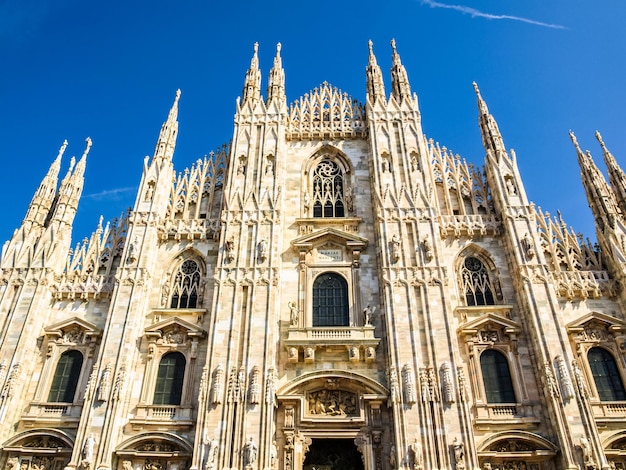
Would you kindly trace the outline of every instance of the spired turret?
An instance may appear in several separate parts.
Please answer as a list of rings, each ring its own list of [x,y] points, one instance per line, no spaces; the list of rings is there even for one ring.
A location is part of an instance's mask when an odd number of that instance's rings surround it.
[[[395,39],[391,39],[392,55],[392,65],[391,69],[392,85],[392,90],[391,94],[399,104],[406,100],[410,100],[411,96],[411,91],[407,73],[405,67],[402,65],[400,57],[397,51]]]
[[[51,165],[47,173],[33,197],[22,225],[29,230],[41,230],[50,217],[50,211],[55,200],[58,182],[58,176],[62,157],[68,144],[66,139],[60,148],[57,156]]]
[[[60,230],[66,227],[71,227],[78,208],[78,205],[84,184],[84,175],[86,164],[86,159],[92,145],[91,139],[87,137],[86,142],[86,146],[82,156],[74,168],[72,163],[60,185],[57,197],[54,204],[54,208],[51,212],[50,225],[56,224]]]
[[[473,86],[476,94],[479,113],[479,125],[482,137],[484,147],[487,152],[492,152],[494,156],[499,160],[502,155],[506,155],[506,149],[500,132],[497,123],[491,114],[490,114],[486,103],[483,99],[477,84],[473,81]]]
[[[279,106],[286,105],[285,88],[285,75],[280,54],[281,50],[281,43],[278,43],[276,49],[276,55],[274,59],[273,67],[270,71],[267,93],[267,99],[266,103],[269,107],[270,103],[275,103]]]
[[[250,66],[247,72],[242,93],[242,100],[241,98],[242,105],[248,102],[253,103],[260,98],[261,74],[259,69],[258,50],[258,41],[254,45],[254,51]]]
[[[174,175],[173,159],[178,133],[178,105],[182,90],[178,89],[175,94],[175,98],[166,120],[163,124],[155,148],[154,156],[150,162],[149,156],[145,156],[143,174],[135,204],[135,211],[164,213],[168,203]]]
[[[372,104],[379,103],[386,104],[386,99],[384,83],[380,66],[377,63],[377,61],[373,51],[373,43],[370,39],[368,42],[369,50],[368,65],[366,68],[366,75],[367,79],[366,82],[367,92],[366,99]]]
[[[67,255],[71,242],[71,228],[78,206],[84,183],[84,174],[87,155],[91,146],[91,139],[87,138],[86,148],[77,166],[73,156],[67,172],[57,189],[58,177],[62,156],[67,146],[67,140],[63,143],[56,158],[43,179],[30,204],[22,224],[14,233],[12,238],[4,246],[0,263],[3,268],[16,267],[60,267]]]
[[[626,174],[618,164],[615,158],[607,148],[599,132],[596,130],[596,137],[600,144],[603,151],[604,160],[607,167],[609,180],[610,184],[618,205],[623,215],[626,214]]]

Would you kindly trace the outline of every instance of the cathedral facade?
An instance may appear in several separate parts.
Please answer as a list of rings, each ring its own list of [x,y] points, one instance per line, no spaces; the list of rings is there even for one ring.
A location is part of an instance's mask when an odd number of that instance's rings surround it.
[[[263,98],[256,46],[235,113],[233,140],[178,174],[173,169],[180,91],[160,132],[153,157],[146,157],[134,206],[121,219],[99,225],[91,237],[71,250],[71,231],[83,184],[88,149],[58,182],[64,144],[30,203],[24,219],[2,250],[0,281],[0,463],[7,470],[314,470],[533,470],[626,469],[626,176],[598,135],[608,170],[608,181],[571,134],[598,234],[597,245],[578,237],[561,219],[540,211],[527,198],[513,151],[506,148],[496,122],[476,86],[479,127],[486,153],[484,167],[474,167],[423,135],[419,106],[393,41],[390,95],[370,44],[364,105],[325,82],[288,106],[279,46]]]

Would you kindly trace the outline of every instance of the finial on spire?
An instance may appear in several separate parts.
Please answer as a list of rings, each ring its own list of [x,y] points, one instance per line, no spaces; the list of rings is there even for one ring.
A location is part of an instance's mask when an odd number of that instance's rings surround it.
[[[606,152],[607,150],[604,142],[600,133],[596,130],[595,134],[596,138],[604,151]]]
[[[476,94],[478,103],[479,111],[482,114],[489,114],[489,111],[486,103],[482,97],[478,86],[476,82],[474,80],[472,83],[475,93]]]
[[[281,50],[282,46],[280,42],[278,42],[276,48],[277,55],[279,55]]]
[[[92,145],[92,141],[90,137],[87,137],[86,140],[86,145],[85,150],[82,157],[80,158],[82,159],[86,158]]]
[[[66,140],[65,139],[59,150],[57,158],[59,158],[63,155],[68,144],[68,141]]]
[[[570,129],[569,134],[570,138],[576,149],[578,154],[582,155],[583,153],[580,147],[576,137],[573,131],[571,130]]]

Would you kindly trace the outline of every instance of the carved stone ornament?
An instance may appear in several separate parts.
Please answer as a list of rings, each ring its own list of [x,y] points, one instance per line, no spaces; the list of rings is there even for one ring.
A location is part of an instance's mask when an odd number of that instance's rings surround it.
[[[417,399],[416,394],[415,379],[415,375],[413,369],[409,364],[404,364],[402,371],[402,380],[404,392],[404,402],[411,405],[416,403]]]
[[[331,390],[323,389],[307,393],[306,397],[307,401],[307,413],[310,415],[315,415],[327,417],[342,417],[359,416],[358,397],[356,393],[340,390]]]

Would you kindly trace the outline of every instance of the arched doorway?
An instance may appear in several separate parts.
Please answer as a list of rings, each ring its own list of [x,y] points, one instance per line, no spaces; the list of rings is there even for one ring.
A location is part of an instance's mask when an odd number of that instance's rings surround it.
[[[314,438],[305,457],[303,465],[303,470],[364,470],[362,457],[353,440],[349,439],[326,439]]]

